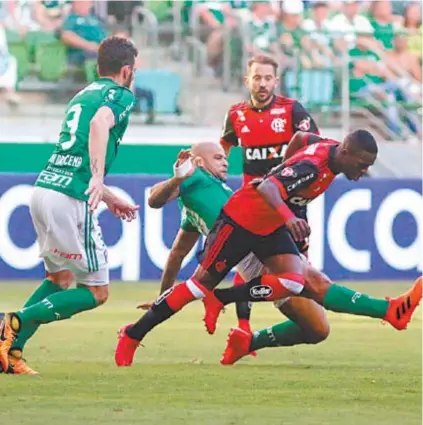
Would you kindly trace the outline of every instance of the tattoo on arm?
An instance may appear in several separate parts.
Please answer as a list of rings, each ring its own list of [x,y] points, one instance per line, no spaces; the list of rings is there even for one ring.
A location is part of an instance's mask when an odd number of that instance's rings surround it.
[[[91,158],[90,163],[90,165],[91,171],[93,175],[98,173],[98,160],[95,158]]]

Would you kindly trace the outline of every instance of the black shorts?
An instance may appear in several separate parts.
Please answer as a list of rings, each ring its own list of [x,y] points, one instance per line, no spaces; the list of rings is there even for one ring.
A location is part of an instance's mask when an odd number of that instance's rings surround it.
[[[199,263],[215,278],[221,281],[229,272],[236,265],[252,251],[261,262],[273,256],[283,254],[290,254],[299,255],[298,249],[287,228],[283,226],[277,229],[271,234],[266,236],[262,236],[252,233],[239,225],[235,222],[222,211],[217,219],[206,240],[203,249],[198,256]]]

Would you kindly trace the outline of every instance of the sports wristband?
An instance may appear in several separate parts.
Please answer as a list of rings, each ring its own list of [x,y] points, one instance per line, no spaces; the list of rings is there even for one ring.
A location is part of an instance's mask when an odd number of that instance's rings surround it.
[[[286,222],[290,220],[291,218],[295,217],[295,215],[285,203],[282,203],[277,209],[277,211],[284,220]]]
[[[174,172],[174,176],[177,178],[182,178],[186,176],[191,170],[193,166],[191,159],[186,160],[188,161],[183,162],[180,166],[176,166],[176,163],[173,167]]]

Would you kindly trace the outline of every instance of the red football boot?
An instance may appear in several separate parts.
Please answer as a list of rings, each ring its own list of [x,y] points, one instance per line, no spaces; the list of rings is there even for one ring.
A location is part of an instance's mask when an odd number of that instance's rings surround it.
[[[236,362],[241,358],[249,354],[250,354],[250,347],[252,338],[252,334],[245,331],[239,328],[232,328],[229,333],[227,341],[227,345],[221,359],[220,363],[223,365],[232,365]]]
[[[117,366],[120,367],[124,366],[128,367],[132,365],[134,356],[136,350],[140,344],[139,341],[129,337],[126,333],[126,329],[133,325],[129,324],[120,328],[118,335],[118,343],[115,350],[115,361]]]

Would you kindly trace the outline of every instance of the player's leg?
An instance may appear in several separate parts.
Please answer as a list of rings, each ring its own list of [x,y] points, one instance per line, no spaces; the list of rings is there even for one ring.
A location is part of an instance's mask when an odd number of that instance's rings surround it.
[[[174,286],[161,295],[150,309],[134,324],[123,327],[119,333],[119,341],[115,353],[115,361],[118,366],[131,366],[136,348],[140,342],[153,328],[171,317],[189,303],[197,299],[201,299],[210,294],[212,289],[218,285],[235,265],[249,253],[248,240],[241,244],[245,231],[237,226],[222,213],[214,225],[205,242],[204,248],[200,256],[200,264],[191,278]]]
[[[422,281],[421,276],[417,279],[411,289],[402,295],[398,297],[390,299],[378,299],[331,282],[329,278],[309,265],[307,266],[306,273],[307,284],[302,295],[313,299],[327,309],[332,311],[382,319],[388,322],[395,328],[399,330],[405,329],[422,298]]]
[[[42,256],[46,258],[58,269],[70,269],[80,276],[89,276],[86,278],[99,286],[108,285],[108,271],[105,246],[102,240],[101,231],[95,218],[88,211],[88,207],[86,203],[70,198],[60,193],[45,189],[47,193],[44,198],[43,208],[46,213],[45,223],[48,223],[49,229],[47,240],[43,248]],[[77,288],[58,292],[51,295],[25,309],[7,314],[4,319],[2,329],[4,336],[0,344],[0,360],[4,370],[8,370],[8,352],[21,331],[30,326],[49,323],[53,321],[67,319],[80,312],[92,309],[104,301],[106,290],[91,290],[86,286],[78,286]],[[84,280],[77,279],[79,283],[85,284]]]
[[[324,309],[314,301],[300,297],[291,297],[281,302],[276,302],[277,306],[281,312],[287,316],[290,320],[282,322],[253,333],[248,333],[238,328],[232,329],[229,334],[227,344],[221,360],[222,365],[231,365],[241,358],[253,351],[256,351],[268,347],[275,347],[290,346],[302,344],[316,344],[326,339],[329,334],[329,324]]]
[[[251,332],[250,322],[252,303],[248,302],[242,301],[236,303],[236,313],[238,320],[238,327],[248,332]],[[235,286],[245,284],[245,282],[239,273],[236,273],[233,280],[233,285]]]

